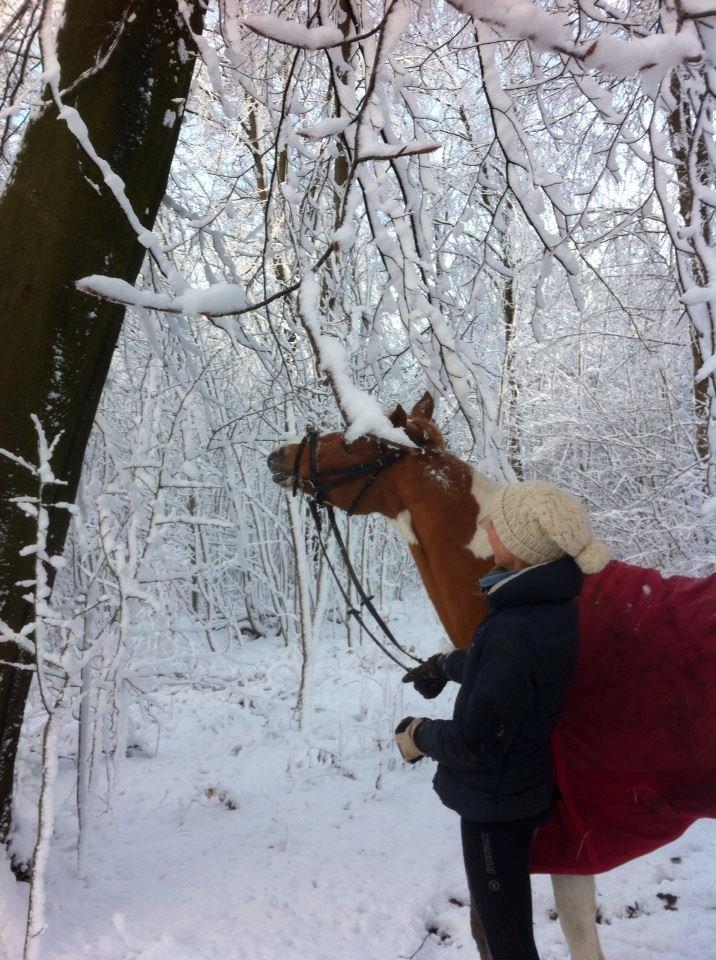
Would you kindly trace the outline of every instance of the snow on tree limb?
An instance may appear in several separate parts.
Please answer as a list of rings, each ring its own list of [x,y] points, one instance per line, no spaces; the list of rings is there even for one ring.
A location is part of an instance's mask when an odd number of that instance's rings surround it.
[[[716,298],[716,284],[712,284],[704,287],[699,287],[695,286],[683,293],[680,298],[681,302],[688,306],[704,303],[708,302]]]
[[[440,144],[434,142],[417,140],[403,144],[386,143],[378,138],[373,139],[362,138],[357,162],[388,160],[414,155],[428,154],[440,149]]]
[[[306,139],[313,141],[317,141],[330,136],[335,136],[344,132],[348,126],[352,123],[352,119],[350,115],[325,118],[312,126],[301,129],[297,131],[298,135]]]
[[[369,434],[403,446],[415,446],[402,429],[394,427],[387,418],[376,398],[355,386],[348,372],[347,354],[344,347],[336,337],[322,333],[320,315],[320,293],[318,279],[314,271],[310,270],[302,276],[299,291],[299,305],[302,321],[311,339],[322,371],[329,379],[334,390],[339,407],[348,421],[345,436],[348,442]]]
[[[241,21],[243,25],[253,32],[266,38],[282,44],[310,50],[318,50],[342,44],[346,40],[338,27],[334,25],[326,25],[315,27],[308,27],[295,21],[290,21],[271,15],[265,15],[251,15],[246,17]]]
[[[145,228],[127,196],[124,182],[105,158],[99,155],[93,144],[86,124],[76,109],[64,103],[60,88],[61,70],[56,47],[56,40],[51,26],[53,9],[53,1],[49,0],[44,10],[40,30],[40,39],[43,59],[44,77],[58,110],[58,118],[63,121],[82,149],[96,166],[104,181],[124,213],[140,244],[152,253],[164,275],[177,293],[188,285],[165,255],[161,243],[151,230]]]
[[[697,382],[713,376],[716,374],[716,352],[711,357],[706,360],[696,373],[695,378]]]
[[[401,19],[404,23],[410,16],[409,8],[397,0],[390,0],[383,16],[376,25],[358,34],[346,35],[334,24],[315,27],[308,27],[295,21],[288,21],[273,15],[249,15],[240,22],[250,30],[258,35],[282,44],[310,50],[330,50],[341,47],[346,44],[353,44],[369,38],[382,30],[397,7],[403,15]]]
[[[180,294],[159,293],[145,289],[139,289],[119,278],[93,275],[77,281],[76,285],[79,290],[97,297],[130,306],[174,314],[203,315],[209,317],[220,317],[245,312],[247,307],[244,288],[238,285],[226,283],[216,283],[204,288],[196,288],[190,287]]]
[[[212,87],[218,98],[227,117],[235,120],[237,113],[235,105],[226,95],[221,72],[221,67],[217,53],[209,43],[202,33],[193,32],[191,21],[192,11],[186,0],[177,0],[178,9],[206,67]],[[232,34],[234,44],[237,38]],[[232,51],[237,48],[232,43]],[[230,16],[227,22],[232,23]]]
[[[580,61],[587,68],[597,70],[616,78],[624,78],[638,73],[647,74],[649,86],[655,94],[657,82],[677,64],[701,62],[703,52],[694,23],[686,21],[677,33],[635,37],[627,41],[616,37],[605,29],[597,38],[576,41],[566,12],[552,13],[531,0],[507,0],[499,5],[489,0],[448,0],[453,7],[495,30],[498,35],[513,39],[520,38],[528,41],[538,50],[554,53]]]

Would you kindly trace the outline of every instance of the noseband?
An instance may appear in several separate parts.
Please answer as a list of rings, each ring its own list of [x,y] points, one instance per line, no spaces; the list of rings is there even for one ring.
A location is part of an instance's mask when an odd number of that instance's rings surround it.
[[[361,607],[366,607],[388,640],[405,656],[418,663],[424,662],[404,648],[397,640],[373,604],[373,598],[366,593],[351,562],[349,553],[337,524],[333,507],[325,498],[326,493],[337,487],[363,477],[367,479],[351,503],[347,512],[351,516],[364,493],[380,473],[407,455],[409,449],[394,447],[377,438],[377,458],[363,464],[320,472],[318,466],[318,431],[310,426],[299,444],[293,466],[293,496],[298,492],[300,462],[304,448],[308,445],[311,489],[308,501],[310,511],[316,526],[319,545],[346,603],[347,613],[353,616],[367,634],[386,655],[404,670],[408,669],[375,635],[362,620]],[[350,577],[360,597],[360,608],[354,607],[348,591],[343,585],[330,558],[322,537],[322,521],[319,506],[324,506],[327,512],[331,529],[337,542],[343,560]]]
[[[311,484],[311,496],[320,505],[326,504],[326,494],[336,488],[365,476],[367,479],[351,503],[347,511],[348,516],[352,516],[361,498],[371,484],[383,471],[404,458],[408,453],[408,449],[393,446],[378,438],[377,443],[377,455],[374,460],[352,466],[335,468],[321,473],[318,466],[318,446],[319,434],[315,428],[309,427],[299,444],[292,471],[293,481],[293,496],[298,491],[300,462],[305,446],[309,447],[309,467],[310,471],[308,479]]]

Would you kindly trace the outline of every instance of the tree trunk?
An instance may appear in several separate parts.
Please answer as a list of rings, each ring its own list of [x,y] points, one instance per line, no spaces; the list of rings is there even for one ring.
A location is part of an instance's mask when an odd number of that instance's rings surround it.
[[[709,283],[709,272],[689,232],[695,229],[702,232],[704,245],[711,248],[714,239],[708,235],[710,217],[707,210],[697,209],[702,202],[696,196],[695,188],[700,185],[712,189],[713,172],[710,163],[708,150],[702,136],[695,144],[694,118],[679,75],[675,70],[671,76],[670,89],[674,105],[668,116],[668,127],[674,162],[674,176],[678,191],[678,208],[686,232],[684,237],[672,237],[678,258],[678,281],[681,293],[686,292],[692,284],[701,287]],[[687,308],[692,324],[691,339],[694,379],[694,402],[697,419],[696,444],[699,457],[706,461],[716,454],[710,447],[709,420],[713,413],[713,391],[716,386],[716,379],[713,375],[696,379],[707,358],[698,329],[710,328],[713,341],[713,316],[709,316],[710,306],[708,302]],[[696,160],[691,167],[692,155]]]
[[[93,273],[113,275],[134,283],[146,253],[101,175],[65,124],[46,90],[47,105],[30,123],[7,186],[0,199],[0,343],[0,446],[35,463],[35,439],[29,415],[37,414],[49,438],[62,431],[53,464],[66,486],[53,488],[57,499],[74,500],[90,430],[124,315],[122,306],[93,300],[75,290],[75,280]],[[164,194],[195,62],[196,48],[174,0],[66,0],[64,22],[56,43],[65,103],[77,109],[86,123],[93,146],[125,183],[126,194],[142,224],[151,229]],[[19,558],[20,547],[34,539],[32,523],[8,499],[31,491],[31,475],[3,460],[0,487],[0,617],[17,631],[31,612],[15,582],[31,576],[33,558]],[[26,664],[32,659],[8,642],[0,645],[0,713],[0,839],[6,839],[10,825],[14,761],[32,671],[8,666],[6,662]],[[49,533],[50,552],[62,552],[69,518],[65,510],[54,510]],[[201,32],[203,11],[191,0],[193,33]]]

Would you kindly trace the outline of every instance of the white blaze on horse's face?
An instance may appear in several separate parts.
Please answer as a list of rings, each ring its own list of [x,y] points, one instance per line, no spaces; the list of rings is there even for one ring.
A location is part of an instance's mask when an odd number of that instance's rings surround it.
[[[484,505],[492,492],[500,486],[479,471],[473,470],[471,493],[478,505],[479,510],[476,520],[475,530],[466,547],[477,559],[485,559],[493,555],[493,551],[489,543],[485,529],[479,523],[485,516]]]
[[[414,532],[412,525],[412,519],[409,509],[404,509],[394,518],[390,518],[390,522],[399,535],[410,545],[414,545],[418,544],[418,540]]]

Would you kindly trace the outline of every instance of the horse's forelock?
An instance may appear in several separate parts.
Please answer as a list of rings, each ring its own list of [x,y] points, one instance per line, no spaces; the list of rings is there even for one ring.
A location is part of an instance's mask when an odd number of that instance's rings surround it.
[[[406,426],[406,432],[409,437],[420,446],[428,446],[440,449],[444,449],[446,445],[444,438],[440,430],[433,421],[423,417],[417,416],[409,416]]]

